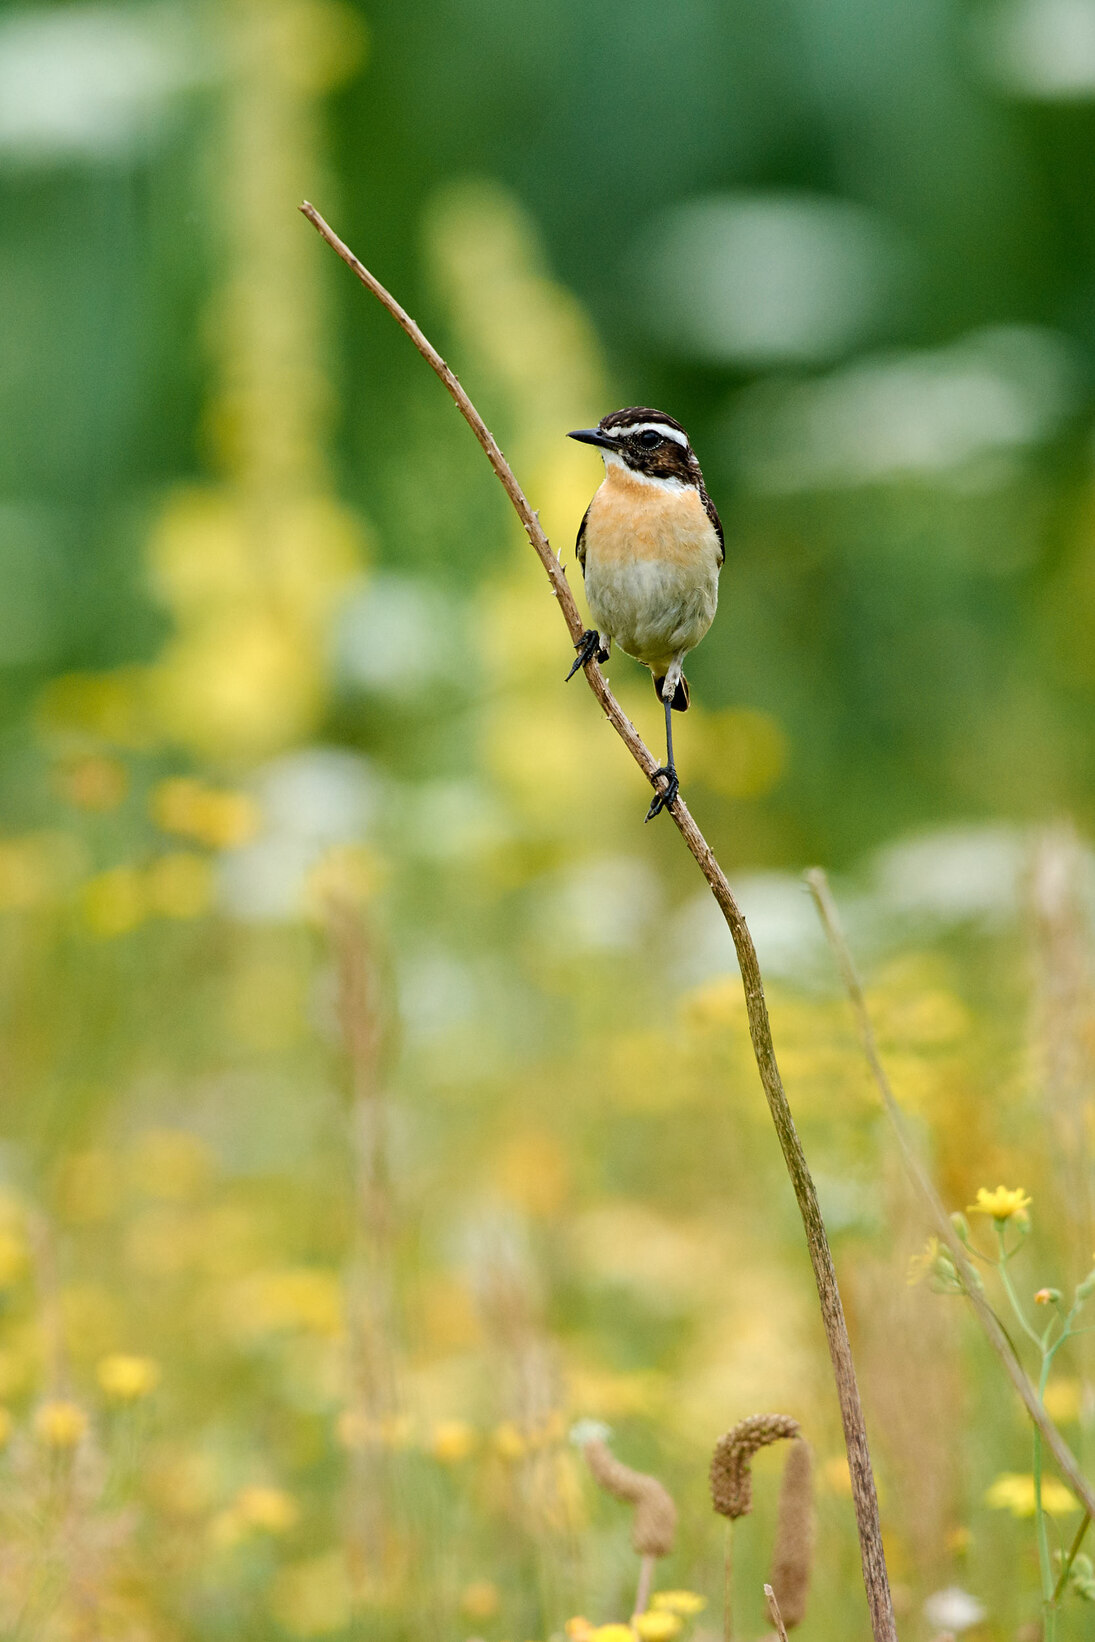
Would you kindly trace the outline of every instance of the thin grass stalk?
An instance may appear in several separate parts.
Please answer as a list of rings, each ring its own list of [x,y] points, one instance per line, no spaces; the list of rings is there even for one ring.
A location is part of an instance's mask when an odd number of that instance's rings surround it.
[[[778,1069],[759,964],[751,934],[724,872],[679,794],[666,808],[704,876],[729,928],[741,972],[754,1056],[804,1227],[840,1405],[860,1547],[863,1580],[869,1606],[874,1642],[896,1642],[897,1634],[882,1539],[876,1490],[851,1347],[830,1248],[815,1189]],[[562,566],[498,444],[453,372],[412,318],[348,248],[309,202],[303,202],[299,209],[328,244],[389,313],[442,381],[485,453],[547,575],[573,643],[577,644],[584,626]],[[660,767],[616,700],[595,660],[584,665],[585,676],[603,711],[649,781]]]
[[[788,1636],[777,1599],[771,1585],[765,1583],[764,1590],[769,1614],[777,1635],[779,1642],[788,1642]]]
[[[1089,1515],[1095,1516],[1095,1491],[1082,1473],[1078,1463],[1043,1404],[1038,1392],[1024,1369],[1013,1344],[984,1295],[980,1281],[931,1180],[914,1147],[881,1059],[862,987],[824,870],[812,868],[805,876],[855,1015],[863,1051],[894,1133],[909,1176],[924,1201],[939,1237],[946,1243],[960,1277],[964,1291],[985,1334],[1058,1467]]]

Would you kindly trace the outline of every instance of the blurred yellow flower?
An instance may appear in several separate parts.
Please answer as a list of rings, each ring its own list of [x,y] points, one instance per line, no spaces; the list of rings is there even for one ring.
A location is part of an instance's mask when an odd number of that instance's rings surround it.
[[[983,1188],[978,1189],[976,1202],[967,1208],[967,1212],[990,1216],[999,1224],[1012,1218],[1027,1219],[1026,1211],[1032,1201],[1022,1188],[1008,1189],[1001,1185],[993,1191]]]
[[[152,791],[149,810],[160,829],[194,840],[212,849],[230,849],[247,842],[259,831],[261,816],[256,802],[247,793],[212,788],[194,777],[171,777],[160,782]]]
[[[0,1291],[5,1291],[15,1287],[27,1271],[29,1263],[29,1254],[24,1239],[12,1230],[0,1229]]]
[[[54,1399],[42,1403],[35,1413],[33,1427],[35,1436],[44,1446],[57,1450],[67,1450],[77,1448],[89,1428],[87,1416],[79,1406],[67,1399]]]
[[[595,1628],[590,1621],[583,1616],[576,1616],[567,1620],[564,1626],[564,1633],[570,1642],[589,1642],[595,1632]]]
[[[160,1365],[151,1357],[113,1352],[98,1363],[96,1374],[100,1388],[109,1400],[119,1403],[133,1403],[147,1397],[156,1389],[161,1377]]]
[[[135,866],[121,865],[98,874],[87,881],[83,887],[82,902],[85,923],[94,934],[107,938],[124,935],[137,928],[144,920],[147,914],[143,874]]]
[[[659,1609],[634,1616],[632,1623],[642,1642],[671,1642],[680,1632],[683,1626],[683,1621],[680,1615],[667,1609]]]
[[[352,1592],[342,1552],[334,1550],[289,1565],[277,1575],[271,1591],[270,1608],[275,1619],[290,1635],[303,1638],[321,1637],[345,1630],[352,1617]]]
[[[214,893],[214,877],[209,861],[193,852],[179,851],[161,856],[148,867],[146,875],[146,894],[150,909],[166,917],[183,920],[199,917],[211,907]]]
[[[609,1623],[595,1628],[590,1634],[589,1642],[635,1642],[635,1632],[630,1625],[615,1623]]]
[[[471,1425],[461,1419],[448,1419],[437,1423],[432,1432],[430,1448],[435,1458],[443,1464],[456,1464],[467,1458],[474,1450],[478,1442],[478,1433]]]
[[[5,1448],[10,1439],[14,1424],[13,1417],[10,1410],[0,1405],[0,1449]]]
[[[240,1490],[232,1507],[240,1522],[247,1527],[272,1535],[281,1535],[293,1528],[299,1520],[299,1507],[291,1495],[274,1486],[250,1485]]]
[[[460,1609],[467,1618],[475,1620],[491,1619],[499,1611],[501,1599],[497,1586],[489,1580],[478,1580],[471,1583],[465,1587],[460,1596]]]
[[[1035,1513],[1035,1489],[1033,1476],[1028,1474],[1002,1473],[989,1487],[984,1496],[985,1502],[991,1509],[1006,1510],[1019,1519],[1033,1517]],[[1065,1514],[1079,1509],[1078,1503],[1072,1494],[1062,1483],[1051,1477],[1044,1477],[1042,1484],[1042,1501],[1044,1509],[1051,1514]]]
[[[703,1611],[707,1605],[707,1599],[698,1593],[688,1590],[667,1590],[653,1593],[650,1603],[650,1609],[663,1610],[684,1616],[691,1616]]]
[[[257,1272],[238,1283],[228,1292],[225,1316],[231,1332],[257,1336],[296,1331],[334,1338],[341,1333],[343,1325],[342,1283],[336,1272],[316,1267],[291,1267],[280,1270]]]

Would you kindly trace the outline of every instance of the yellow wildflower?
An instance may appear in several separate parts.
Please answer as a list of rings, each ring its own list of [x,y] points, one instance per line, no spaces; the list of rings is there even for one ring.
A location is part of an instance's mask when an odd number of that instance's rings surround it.
[[[610,1623],[598,1627],[590,1633],[589,1642],[635,1642],[635,1633],[631,1626],[617,1623]]]
[[[687,1590],[668,1590],[654,1593],[649,1606],[655,1610],[664,1610],[684,1616],[692,1616],[702,1611],[707,1605],[706,1598],[695,1592]]]
[[[570,1642],[589,1642],[595,1633],[595,1628],[588,1619],[583,1616],[575,1616],[566,1621],[564,1628],[564,1633]]]
[[[130,1354],[114,1353],[103,1358],[98,1364],[96,1374],[101,1389],[110,1400],[119,1403],[133,1403],[149,1396],[159,1383],[161,1370],[158,1363],[150,1357]]]
[[[53,1399],[40,1405],[34,1417],[34,1434],[44,1446],[59,1450],[75,1449],[81,1442],[87,1430],[88,1422],[86,1414],[79,1406],[65,1399]]]
[[[299,1509],[294,1499],[286,1492],[276,1487],[253,1485],[241,1489],[235,1501],[234,1509],[242,1523],[251,1528],[273,1535],[285,1533],[295,1525],[299,1517]]]
[[[967,1212],[985,1214],[1001,1224],[1013,1217],[1024,1221],[1027,1217],[1026,1211],[1032,1200],[1022,1188],[1008,1189],[1002,1185],[991,1191],[983,1187],[978,1189],[976,1203],[968,1206]]]
[[[250,840],[258,830],[261,819],[255,802],[244,793],[213,789],[191,777],[173,777],[162,781],[153,791],[150,807],[153,817],[162,830],[190,838],[211,848],[224,849],[236,847]]]
[[[1029,1518],[1035,1515],[1035,1492],[1033,1475],[1003,1473],[994,1480],[984,1495],[985,1502],[990,1508],[1009,1511],[1016,1518]],[[1065,1514],[1079,1508],[1077,1502],[1069,1490],[1050,1476],[1042,1481],[1042,1507],[1051,1514]]]
[[[450,1419],[439,1422],[432,1433],[431,1448],[434,1457],[443,1464],[454,1464],[466,1459],[475,1447],[478,1439],[476,1431],[467,1422],[457,1419]]]
[[[475,1620],[491,1619],[498,1612],[501,1599],[497,1586],[489,1580],[476,1580],[465,1587],[461,1594],[460,1601],[461,1610],[467,1618]]]
[[[684,1622],[678,1614],[665,1610],[653,1610],[633,1617],[633,1625],[642,1642],[671,1642],[681,1631]]]

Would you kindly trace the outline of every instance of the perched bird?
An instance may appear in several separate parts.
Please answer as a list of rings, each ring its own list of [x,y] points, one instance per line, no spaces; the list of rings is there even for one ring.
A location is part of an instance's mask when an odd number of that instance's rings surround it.
[[[656,790],[646,818],[648,822],[676,798],[679,788],[673,753],[671,713],[688,709],[689,690],[681,668],[687,654],[699,644],[714,619],[724,548],[722,526],[683,426],[667,414],[645,407],[628,407],[605,416],[596,428],[574,430],[567,437],[598,447],[604,459],[605,477],[584,515],[577,535],[577,556],[583,572],[588,603],[597,627],[582,634],[568,679],[590,660],[607,661],[612,641],[650,670],[665,712],[667,761],[652,777]]]

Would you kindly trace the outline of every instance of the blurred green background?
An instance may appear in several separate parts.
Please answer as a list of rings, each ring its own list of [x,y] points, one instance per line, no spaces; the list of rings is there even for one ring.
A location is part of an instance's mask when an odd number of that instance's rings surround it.
[[[751,1063],[729,939],[668,822],[643,829],[646,788],[578,681],[546,583],[468,431],[411,346],[296,213],[307,196],[425,327],[484,411],[577,584],[572,541],[601,464],[563,435],[626,403],[659,405],[687,425],[727,531],[721,613],[689,667],[695,704],[678,731],[684,793],[742,896],[771,986],[777,1046],[831,1227],[863,1377],[903,1636],[1035,1637],[1037,1571],[1022,1492],[992,1483],[1031,1470],[1025,1429],[952,1301],[904,1280],[925,1230],[899,1179],[799,875],[817,861],[834,871],[898,1087],[955,1209],[999,1179],[1034,1192],[1030,1288],[1079,1280],[1092,1260],[1092,819],[1095,808],[1095,3],[1091,0],[739,0],[347,3],[343,0],[8,5],[0,14],[0,795],[0,1056],[6,1093],[0,1210],[0,1394],[3,1634],[148,1642],[304,1636],[544,1641],[575,1615],[627,1620],[633,1577],[623,1509],[594,1496],[565,1431],[586,1415],[611,1422],[620,1455],[667,1478],[683,1511],[680,1546],[663,1579],[709,1597],[694,1633],[720,1633],[722,1535],[704,1494],[709,1447],[727,1425],[773,1404],[800,1418],[818,1453],[820,1545],[809,1636],[867,1634],[838,1426],[799,1228]],[[739,1535],[739,1626],[758,1637],[777,1469],[759,1466],[758,1515]],[[1082,1453],[1095,1404],[1082,1348],[1062,1365],[1054,1412]],[[610,681],[653,745],[660,715],[639,668],[615,656]],[[974,1593],[976,1613],[930,1602],[955,1587]]]

